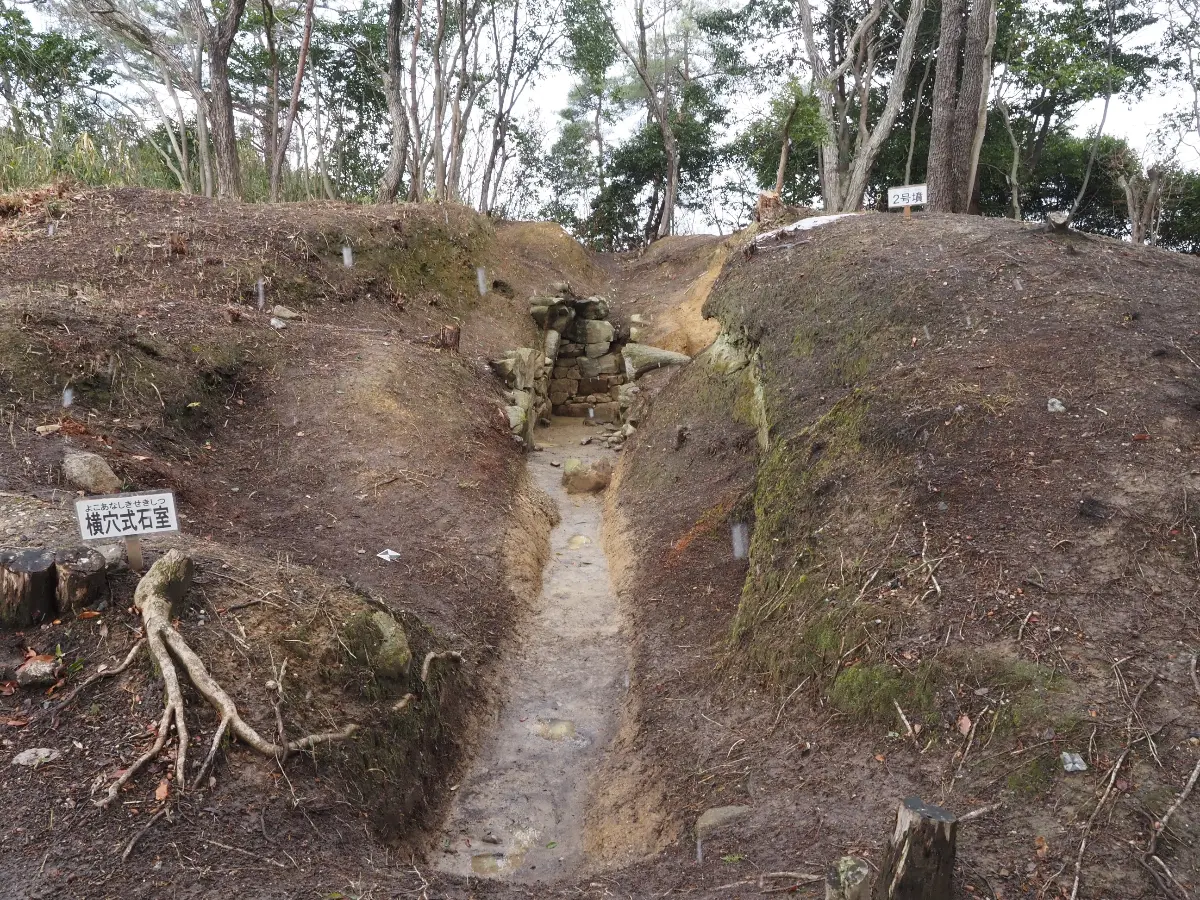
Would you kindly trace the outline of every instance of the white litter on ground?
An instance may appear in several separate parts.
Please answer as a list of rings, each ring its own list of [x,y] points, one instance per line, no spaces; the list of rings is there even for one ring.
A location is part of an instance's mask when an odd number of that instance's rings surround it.
[[[851,212],[805,218],[781,228],[773,230],[757,236],[752,243],[756,246],[795,233],[813,229],[847,217],[862,215],[858,212]]]

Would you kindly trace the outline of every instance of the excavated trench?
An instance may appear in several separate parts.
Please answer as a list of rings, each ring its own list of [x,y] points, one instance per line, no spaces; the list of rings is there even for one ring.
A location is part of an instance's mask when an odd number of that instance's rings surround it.
[[[599,494],[568,494],[562,484],[563,465],[572,457],[586,461],[612,455],[610,450],[580,441],[597,433],[578,419],[557,419],[536,434],[541,451],[530,454],[529,471],[536,485],[553,499],[562,519],[551,533],[551,556],[544,573],[542,589],[518,639],[519,647],[505,669],[498,715],[462,783],[457,787],[444,831],[438,866],[448,874],[502,878],[515,882],[546,881],[585,868],[585,815],[592,790],[591,780],[617,730],[622,696],[627,689],[627,645],[601,539],[602,501]]]

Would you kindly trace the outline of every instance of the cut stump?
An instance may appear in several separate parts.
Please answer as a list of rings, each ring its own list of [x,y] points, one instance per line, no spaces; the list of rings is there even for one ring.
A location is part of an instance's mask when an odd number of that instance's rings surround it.
[[[106,560],[98,551],[89,548],[81,547],[61,550],[55,554],[55,567],[57,574],[56,597],[56,609],[61,614],[77,613],[101,599],[107,588]]]
[[[952,900],[952,887],[956,850],[957,820],[953,814],[937,806],[924,803],[916,796],[905,798],[899,808],[894,833],[885,852],[880,878],[876,886],[875,900]]]
[[[55,600],[55,554],[53,550],[32,549],[28,550],[0,550],[0,627],[22,628],[41,622],[53,612]]]

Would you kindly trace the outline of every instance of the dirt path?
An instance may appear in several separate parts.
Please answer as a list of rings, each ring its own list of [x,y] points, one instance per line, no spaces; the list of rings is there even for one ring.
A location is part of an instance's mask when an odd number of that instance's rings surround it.
[[[562,519],[551,535],[552,556],[545,572],[542,592],[524,627],[520,648],[507,666],[499,715],[458,791],[446,824],[439,867],[449,874],[499,877],[514,881],[544,881],[581,870],[587,863],[584,854],[584,822],[590,788],[588,776],[596,770],[616,730],[620,699],[626,689],[627,650],[601,539],[602,502],[594,495],[568,495],[561,484],[562,466],[571,456],[587,460],[611,453],[579,442],[598,433],[575,420],[560,420],[537,435],[543,451],[530,455],[529,469],[537,485],[554,500]]]

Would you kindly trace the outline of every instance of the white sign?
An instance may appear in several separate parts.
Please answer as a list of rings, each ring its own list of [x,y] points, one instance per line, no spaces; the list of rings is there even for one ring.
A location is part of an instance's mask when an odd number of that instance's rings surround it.
[[[126,539],[149,535],[179,532],[173,492],[165,491],[82,498],[76,501],[77,519],[83,540]]]
[[[889,208],[899,208],[908,206],[925,205],[928,199],[928,188],[925,184],[896,187],[888,188],[888,202]]]

